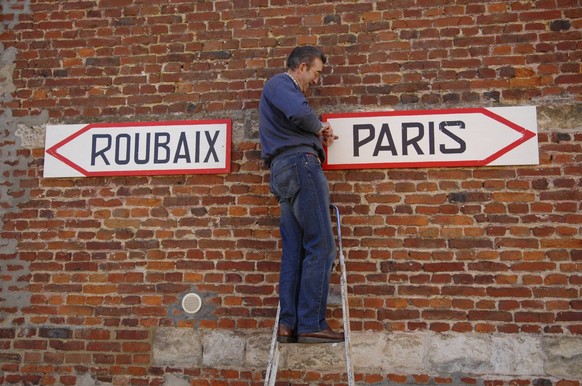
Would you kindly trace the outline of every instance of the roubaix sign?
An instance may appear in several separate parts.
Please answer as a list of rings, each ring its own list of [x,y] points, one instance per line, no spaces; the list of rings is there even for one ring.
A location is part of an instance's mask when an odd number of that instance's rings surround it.
[[[44,177],[73,177],[108,176],[187,174],[217,174],[230,172],[231,136],[231,120],[213,120],[211,121],[183,121],[132,123],[105,123],[58,125],[47,125],[45,148],[45,164]]]
[[[327,149],[327,158],[324,168],[329,169],[400,168],[425,167],[456,167],[502,165],[523,165],[539,163],[536,110],[535,106],[523,106],[519,107],[473,108],[424,111],[398,111],[325,114],[322,119],[330,123],[335,133],[339,137],[332,146]]]

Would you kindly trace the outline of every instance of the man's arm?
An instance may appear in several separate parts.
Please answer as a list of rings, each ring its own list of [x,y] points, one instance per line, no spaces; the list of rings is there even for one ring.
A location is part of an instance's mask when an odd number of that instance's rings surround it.
[[[322,130],[321,122],[318,117],[309,105],[304,95],[294,86],[289,78],[288,82],[283,81],[273,89],[270,99],[272,104],[284,114],[286,118],[302,130],[316,134]]]

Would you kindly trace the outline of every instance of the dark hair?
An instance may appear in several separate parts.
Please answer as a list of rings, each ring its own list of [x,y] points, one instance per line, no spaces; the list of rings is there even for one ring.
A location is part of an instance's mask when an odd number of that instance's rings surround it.
[[[299,67],[303,63],[307,64],[310,68],[315,59],[318,58],[325,64],[327,60],[325,55],[319,48],[311,46],[300,46],[293,49],[287,60],[287,68],[293,70]]]

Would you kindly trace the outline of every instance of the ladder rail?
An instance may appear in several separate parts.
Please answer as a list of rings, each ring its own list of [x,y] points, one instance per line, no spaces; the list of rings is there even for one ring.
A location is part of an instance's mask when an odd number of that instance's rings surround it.
[[[266,373],[265,378],[264,386],[273,386],[275,385],[278,367],[280,357],[279,344],[277,340],[277,332],[279,323],[280,315],[280,303],[278,303],[275,322],[271,341],[269,357],[267,369]]]
[[[340,280],[342,304],[342,310],[344,334],[345,339],[344,346],[346,365],[348,380],[348,386],[355,386],[354,372],[351,357],[351,343],[350,338],[351,334],[350,323],[348,299],[347,278],[345,259],[343,252],[341,229],[341,220],[338,206],[331,204],[330,208],[334,210],[336,218],[339,250],[340,276]],[[277,338],[277,334],[280,316],[280,303],[278,303],[275,324],[273,330],[268,363],[265,377],[264,386],[274,386],[276,381],[277,374],[280,355],[280,347]]]
[[[349,386],[354,386],[355,384],[353,364],[351,358],[351,332],[348,300],[347,277],[347,273],[345,263],[345,258],[343,252],[341,225],[341,219],[338,206],[332,204],[330,206],[334,209],[336,217],[339,251],[339,258],[341,275],[340,278],[343,324],[345,340],[344,345],[346,365]]]

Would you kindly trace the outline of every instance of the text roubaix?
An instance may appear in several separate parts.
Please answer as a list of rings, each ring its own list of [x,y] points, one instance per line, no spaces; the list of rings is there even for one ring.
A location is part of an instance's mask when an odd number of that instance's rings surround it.
[[[230,120],[217,120],[215,121],[189,121],[146,123],[131,123],[47,126],[46,146],[45,177],[73,177],[96,176],[133,175],[183,174],[229,173],[230,169],[231,125]]]

